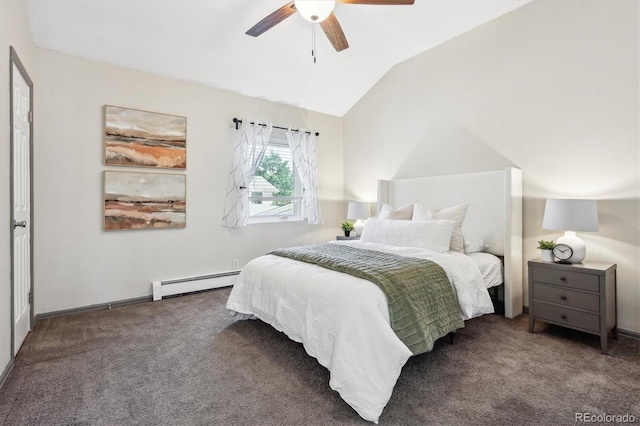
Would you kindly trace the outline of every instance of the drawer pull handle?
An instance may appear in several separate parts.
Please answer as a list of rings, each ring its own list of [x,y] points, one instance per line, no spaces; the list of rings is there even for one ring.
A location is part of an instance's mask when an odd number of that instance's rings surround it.
[[[561,281],[565,281],[566,279],[566,277],[565,276],[561,276],[560,279]]]
[[[562,295],[559,297],[563,300],[566,300],[567,298],[567,296],[566,295]]]
[[[567,317],[567,315],[565,314],[561,314],[561,318],[564,319],[568,318]]]

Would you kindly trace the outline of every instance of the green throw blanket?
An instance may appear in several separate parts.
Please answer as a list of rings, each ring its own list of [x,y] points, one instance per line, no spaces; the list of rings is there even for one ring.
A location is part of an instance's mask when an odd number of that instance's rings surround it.
[[[379,286],[386,296],[392,328],[399,338],[415,355],[430,351],[437,339],[464,326],[459,309],[456,295],[443,269],[435,263],[427,260],[401,256],[336,244],[320,244],[274,250],[268,254],[276,255],[314,264],[365,279]]]

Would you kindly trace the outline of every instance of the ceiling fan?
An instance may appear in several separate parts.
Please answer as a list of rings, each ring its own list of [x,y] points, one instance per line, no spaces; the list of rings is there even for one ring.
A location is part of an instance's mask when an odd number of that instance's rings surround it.
[[[255,37],[259,36],[292,15],[297,11],[307,20],[311,22],[319,22],[325,34],[337,52],[339,52],[349,47],[347,40],[337,19],[333,12],[336,3],[371,5],[412,5],[415,0],[296,0],[290,2],[269,15],[263,19],[246,32],[246,34]]]

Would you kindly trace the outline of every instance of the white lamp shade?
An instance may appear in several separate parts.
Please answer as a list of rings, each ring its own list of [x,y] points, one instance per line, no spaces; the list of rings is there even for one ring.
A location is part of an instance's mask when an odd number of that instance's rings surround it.
[[[362,219],[367,219],[371,216],[371,212],[370,203],[366,202],[349,202],[348,205],[347,215],[347,219],[355,219],[356,221],[354,224],[354,230],[357,236],[361,236],[365,225]]]
[[[349,202],[348,205],[347,215],[347,219],[366,219],[371,216],[371,212],[370,203],[366,202]]]
[[[578,231],[595,232],[599,231],[596,200],[574,199],[547,199],[544,214],[542,229],[569,231]]]
[[[565,235],[556,240],[556,244],[565,244],[571,247],[573,251],[572,256],[566,260],[570,263],[580,263],[585,257],[586,253],[586,249],[584,241],[576,235],[575,231],[595,232],[599,230],[596,201],[594,200],[572,199],[547,199],[545,209],[543,221],[543,228],[553,230],[561,230],[565,231]]]
[[[335,0],[295,0],[294,3],[296,8],[303,18],[311,22],[320,22],[325,20],[332,12],[335,6]]]

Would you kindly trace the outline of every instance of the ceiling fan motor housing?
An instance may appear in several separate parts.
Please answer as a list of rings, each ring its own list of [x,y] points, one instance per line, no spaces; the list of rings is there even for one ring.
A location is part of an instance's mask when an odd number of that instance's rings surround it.
[[[294,3],[297,10],[305,19],[311,22],[319,22],[323,21],[332,13],[335,6],[335,0],[295,0]]]

